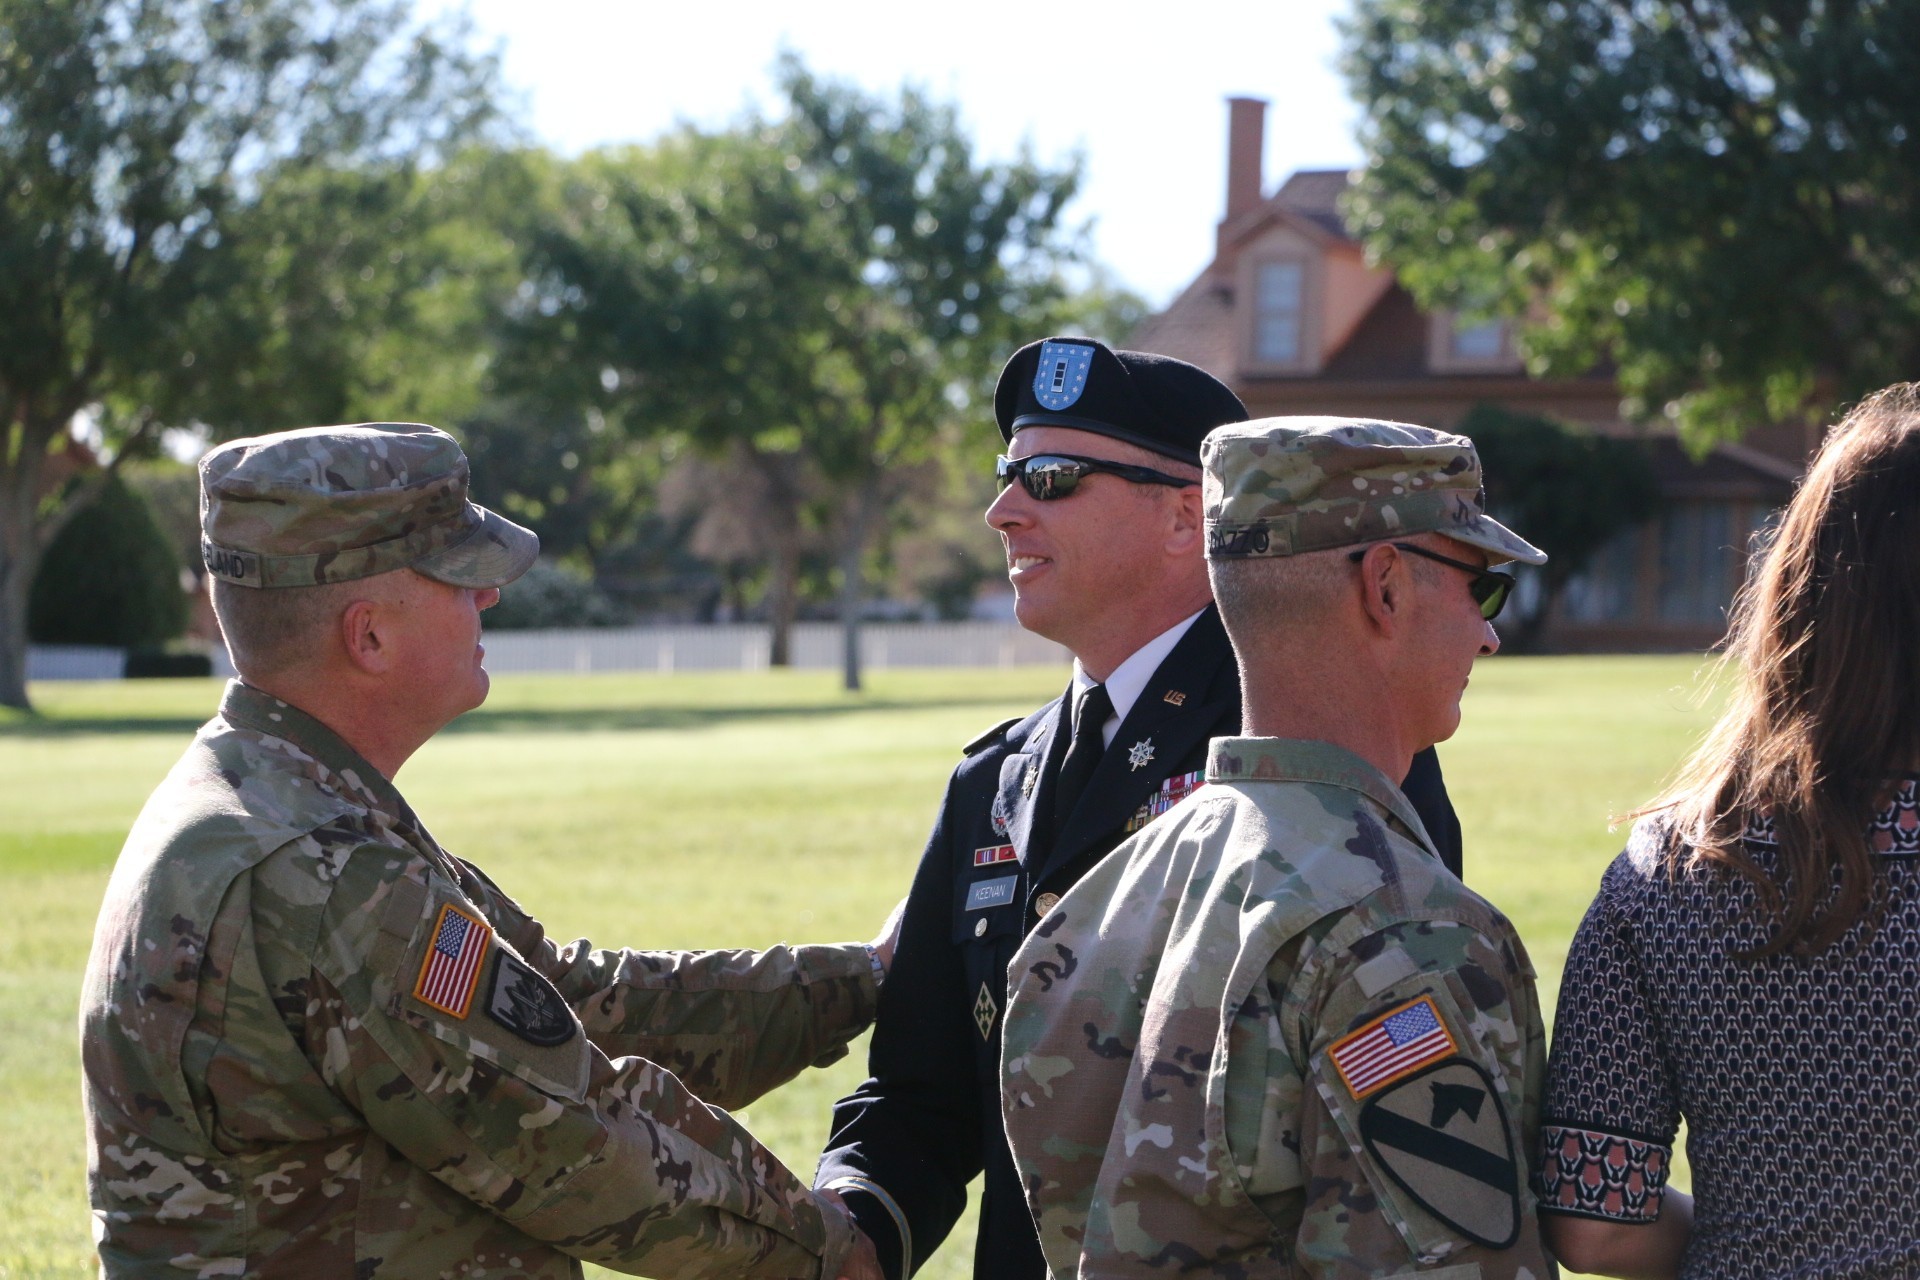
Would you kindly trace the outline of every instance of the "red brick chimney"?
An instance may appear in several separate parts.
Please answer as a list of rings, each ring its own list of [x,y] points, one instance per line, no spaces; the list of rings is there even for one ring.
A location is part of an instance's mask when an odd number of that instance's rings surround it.
[[[1263,196],[1263,166],[1264,120],[1268,102],[1262,98],[1234,97],[1229,99],[1229,128],[1226,205],[1224,220],[1229,221],[1259,204]]]
[[[1226,225],[1261,202],[1263,195],[1264,118],[1268,102],[1263,99],[1248,97],[1228,98],[1229,116],[1226,204],[1217,239],[1217,252],[1224,250],[1224,234]]]

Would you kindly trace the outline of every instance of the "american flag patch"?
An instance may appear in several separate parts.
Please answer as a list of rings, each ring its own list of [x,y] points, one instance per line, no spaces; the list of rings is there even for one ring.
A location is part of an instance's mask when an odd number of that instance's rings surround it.
[[[450,902],[443,907],[434,931],[434,939],[425,956],[413,994],[425,1004],[458,1018],[467,1017],[490,937],[490,930],[481,920]]]
[[[973,865],[977,867],[1017,861],[1017,854],[1014,846],[1009,844],[979,848],[974,851]]]
[[[1329,1056],[1352,1095],[1358,1099],[1429,1064],[1457,1054],[1457,1047],[1430,996],[1423,996],[1384,1014],[1338,1041],[1329,1049]]]

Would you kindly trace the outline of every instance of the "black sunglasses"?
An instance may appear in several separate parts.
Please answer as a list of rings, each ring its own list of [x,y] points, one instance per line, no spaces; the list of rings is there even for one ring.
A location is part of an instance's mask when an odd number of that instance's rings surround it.
[[[1495,571],[1433,552],[1417,545],[1403,542],[1391,542],[1392,546],[1401,551],[1465,571],[1473,577],[1469,585],[1470,593],[1479,606],[1483,619],[1491,622],[1501,613],[1515,585],[1515,579],[1511,574]],[[1370,548],[1363,548],[1349,555],[1350,562],[1359,563]]]
[[[1178,477],[1145,467],[1074,455],[1038,454],[1020,458],[997,456],[995,474],[1002,491],[1017,479],[1029,496],[1039,502],[1069,497],[1086,476],[1097,473],[1111,474],[1133,483],[1185,487],[1199,484],[1198,480]]]

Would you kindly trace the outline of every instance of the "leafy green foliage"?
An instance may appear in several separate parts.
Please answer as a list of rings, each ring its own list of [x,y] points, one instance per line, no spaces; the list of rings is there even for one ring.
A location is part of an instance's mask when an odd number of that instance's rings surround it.
[[[1346,70],[1363,110],[1367,164],[1348,208],[1355,225],[1423,302],[1528,317],[1523,345],[1535,375],[1575,374],[1614,360],[1632,410],[1671,419],[1696,450],[1764,423],[1819,417],[1866,391],[1920,370],[1920,7],[1900,0],[1847,0],[1811,5],[1722,0],[1359,0],[1346,29]]]
[[[780,661],[780,625],[795,616],[804,547],[818,534],[836,547],[843,618],[857,617],[868,553],[901,516],[904,474],[926,463],[980,414],[984,387],[1024,324],[1065,296],[1058,270],[1075,252],[1060,219],[1078,181],[1076,168],[1053,172],[1024,157],[1010,163],[979,163],[953,109],[909,88],[890,101],[817,79],[790,58],[779,69],[786,114],[711,134],[688,128],[654,146],[594,153],[567,173],[552,221],[531,237],[531,295],[513,318],[496,371],[502,393],[532,402],[589,409],[625,435],[673,440],[735,472],[752,499],[739,514],[774,561],[768,591]]]
[[[92,487],[51,493],[45,468],[77,412],[88,409],[118,458],[138,455],[162,426],[204,424],[217,434],[336,418],[358,403],[374,330],[408,329],[393,302],[431,277],[397,240],[420,203],[419,163],[444,160],[492,118],[492,61],[467,54],[463,28],[416,26],[401,0],[0,0],[0,298],[0,606],[0,704],[25,705],[22,639],[28,586],[47,543]]]
[[[618,626],[627,621],[626,614],[585,576],[544,556],[520,578],[503,588],[499,602],[486,613],[485,626],[497,630]]]
[[[28,623],[30,638],[41,643],[105,645],[131,648],[158,645],[179,635],[186,624],[187,603],[174,550],[144,500],[115,475],[101,490],[92,504],[78,512],[49,546],[30,595]]]
[[[1644,442],[1606,437],[1541,417],[1483,404],[1470,410],[1457,429],[1473,440],[1483,463],[1488,509],[1551,555],[1547,564],[1536,570],[1542,588],[1534,608],[1516,620],[1507,642],[1517,653],[1531,649],[1554,603],[1568,582],[1586,568],[1596,554],[1612,537],[1652,517],[1661,506],[1657,480]]]

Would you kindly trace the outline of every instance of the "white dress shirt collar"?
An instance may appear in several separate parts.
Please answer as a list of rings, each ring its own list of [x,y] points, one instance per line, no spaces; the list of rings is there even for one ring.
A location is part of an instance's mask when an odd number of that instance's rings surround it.
[[[1143,692],[1154,673],[1204,610],[1203,608],[1163,632],[1136,651],[1115,668],[1104,684],[1114,710],[1103,726],[1103,743],[1110,747],[1118,728]],[[1073,696],[1076,702],[1082,692],[1096,683],[1084,670],[1076,658],[1074,665]]]

